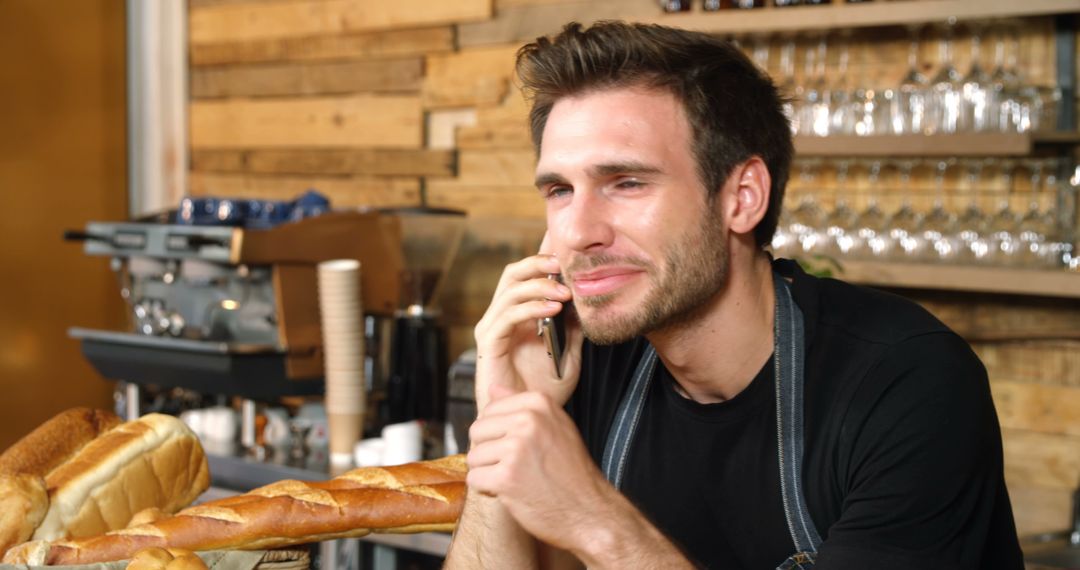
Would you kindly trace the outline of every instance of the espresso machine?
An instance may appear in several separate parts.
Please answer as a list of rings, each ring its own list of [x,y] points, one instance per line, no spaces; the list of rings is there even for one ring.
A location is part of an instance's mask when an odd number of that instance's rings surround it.
[[[392,318],[399,309],[403,266],[399,218],[373,211],[330,211],[298,219],[265,223],[265,218],[215,225],[184,223],[185,207],[178,212],[139,222],[90,222],[83,231],[68,232],[67,239],[84,241],[85,254],[109,258],[128,310],[129,330],[118,331],[71,328],[68,335],[81,341],[83,354],[103,377],[126,382],[130,386],[180,387],[204,394],[218,394],[265,401],[292,395],[315,395],[323,392],[323,354],[318,302],[316,265],[323,261],[343,258],[360,260],[363,267],[361,293],[365,314]],[[138,402],[137,392],[128,396],[129,415],[139,414],[129,406]]]

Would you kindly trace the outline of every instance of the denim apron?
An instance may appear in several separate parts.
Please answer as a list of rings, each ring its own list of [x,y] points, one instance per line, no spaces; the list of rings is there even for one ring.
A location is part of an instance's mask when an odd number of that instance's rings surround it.
[[[782,498],[786,521],[796,552],[781,564],[777,570],[812,569],[821,540],[809,515],[801,489],[801,462],[803,450],[803,426],[802,422],[803,392],[804,332],[802,313],[793,300],[788,283],[778,274],[774,273],[775,306],[774,327],[774,370],[777,425],[777,442]],[[618,409],[605,446],[601,467],[608,481],[620,489],[631,442],[642,412],[657,360],[656,351],[649,345],[637,366],[630,385]]]

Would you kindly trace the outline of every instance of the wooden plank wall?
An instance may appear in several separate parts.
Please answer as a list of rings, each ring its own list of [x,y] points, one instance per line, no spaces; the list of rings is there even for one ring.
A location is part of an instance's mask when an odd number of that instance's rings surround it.
[[[312,187],[325,192],[339,206],[425,205],[463,209],[470,214],[469,229],[447,285],[442,305],[451,330],[451,355],[472,346],[472,326],[484,310],[504,264],[534,252],[543,230],[543,206],[531,186],[533,155],[526,126],[527,106],[512,77],[514,55],[524,39],[555,31],[568,20],[587,22],[608,18],[654,18],[659,12],[655,0],[456,0],[452,2],[349,0],[189,0],[191,83],[191,194],[288,198]],[[969,339],[988,366],[1005,436],[1006,470],[1021,533],[1058,529],[1067,524],[1068,493],[1080,479],[1080,305],[1056,301],[925,293],[917,297]],[[907,68],[907,31],[898,28],[843,34],[849,48],[849,83],[879,88],[896,85]],[[1054,68],[1050,19],[1026,19],[1019,33],[1020,68],[1030,84],[1050,85]],[[821,169],[810,185],[793,171],[789,202],[836,186],[834,166]],[[937,31],[926,28],[920,56],[924,72],[936,71]],[[954,46],[956,67],[966,72],[970,64],[971,29],[961,28]],[[933,185],[928,169],[916,171],[916,206],[929,207]],[[841,35],[829,36],[827,81],[838,83]],[[847,181],[859,209],[866,200],[865,167],[856,167]],[[781,37],[771,37],[768,69],[779,77]],[[894,170],[885,184],[884,208],[898,206]],[[799,36],[796,79],[803,80],[802,54],[817,37]],[[1049,323],[1060,323],[1061,338],[1043,339]],[[1026,209],[1031,195],[1014,196],[1014,209]],[[993,41],[984,39],[984,62],[991,62]],[[949,188],[961,186],[958,167],[949,176]],[[748,53],[761,39],[741,38]],[[988,178],[984,184],[992,188],[1000,182]]]

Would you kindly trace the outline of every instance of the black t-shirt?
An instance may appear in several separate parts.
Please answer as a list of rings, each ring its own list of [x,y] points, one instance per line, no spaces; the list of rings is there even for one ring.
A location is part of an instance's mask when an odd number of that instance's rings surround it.
[[[806,332],[803,487],[809,512],[823,541],[816,566],[820,570],[866,568],[922,568],[1021,569],[1023,565],[1003,475],[1000,431],[984,367],[963,340],[916,304],[890,294],[804,274],[793,262],[777,261],[775,268],[793,279],[792,294],[804,315]],[[794,552],[781,501],[772,365],[768,363],[745,390],[724,403],[699,404],[677,394],[671,375],[659,361],[628,459],[622,492],[695,563],[711,569],[774,569]],[[567,407],[595,461],[600,462],[612,419],[646,344],[641,338],[621,345],[602,347],[586,343],[581,380]],[[725,358],[724,346],[716,346],[715,358]]]

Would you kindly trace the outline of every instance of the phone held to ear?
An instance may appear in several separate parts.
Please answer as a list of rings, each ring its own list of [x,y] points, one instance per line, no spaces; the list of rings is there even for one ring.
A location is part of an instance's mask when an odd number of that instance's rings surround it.
[[[563,309],[553,317],[545,317],[538,320],[538,334],[543,338],[549,359],[553,364],[556,378],[562,380],[563,359],[566,346],[566,336],[565,315],[568,309],[565,303]],[[548,279],[562,281],[558,274],[549,274]]]

